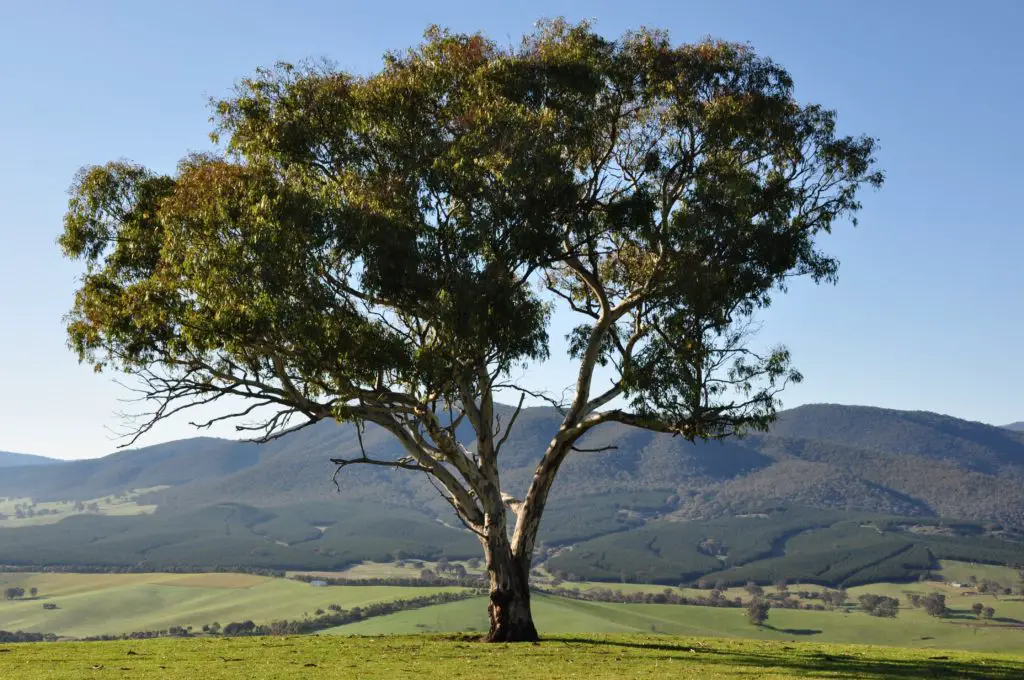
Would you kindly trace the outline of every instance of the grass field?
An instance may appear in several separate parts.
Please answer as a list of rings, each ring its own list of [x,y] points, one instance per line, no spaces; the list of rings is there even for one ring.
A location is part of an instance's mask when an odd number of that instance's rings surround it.
[[[33,503],[32,498],[0,498],[0,515],[5,515],[7,519],[0,519],[0,528],[35,526],[54,524],[73,515],[88,514],[85,510],[75,511],[75,503],[68,501],[58,501]],[[119,496],[110,496],[84,501],[82,505],[89,506],[95,502],[96,508],[91,514],[118,516],[149,514],[155,511],[158,506],[137,504],[136,500],[144,494],[168,488],[163,486],[132,490]],[[16,517],[16,508],[18,506],[32,506],[34,514],[44,510],[46,514],[36,514],[32,516]]]
[[[833,678],[851,680],[884,680],[894,678],[961,678],[996,680],[1016,680],[1024,676],[1024,658],[1015,656],[874,647],[632,635],[587,635],[550,639],[537,645],[488,645],[461,638],[423,636],[362,638],[308,637],[161,640],[99,643],[16,644],[0,646],[0,677],[24,680],[98,678],[184,680],[336,678],[387,679],[408,677],[423,680],[466,680],[484,677],[509,677],[517,680],[635,678],[744,679],[761,678],[782,679]]]
[[[418,579],[423,569],[439,570],[437,561],[421,560],[404,560],[400,566],[398,562],[385,563],[365,561],[340,571],[287,571],[287,576],[299,575],[317,577],[353,579],[399,578]],[[468,560],[451,560],[449,565],[462,565],[470,575],[481,575],[485,572],[479,566],[475,567],[471,566]],[[423,566],[412,566],[416,563]]]
[[[760,628],[749,625],[743,609],[669,605],[584,602],[537,595],[534,599],[535,620],[542,634],[589,633],[634,633],[752,638],[771,641],[809,641],[835,643],[1004,652],[1024,649],[1024,629],[968,620],[940,620],[929,617],[921,610],[902,610],[898,619],[879,619],[860,612],[823,612],[775,609],[770,612],[768,626]],[[368,635],[482,631],[486,629],[486,601],[480,598],[428,607],[371,619],[328,630],[323,634]]]
[[[1006,586],[1010,586],[1021,581],[1021,571],[1010,567],[943,560],[940,562],[942,575],[948,581],[968,582],[969,576],[973,575],[979,580],[991,580]]]
[[[902,584],[883,583],[849,589],[851,604],[864,592],[897,597],[902,605],[898,619],[878,619],[859,612],[772,609],[767,628],[749,626],[741,609],[668,605],[583,602],[541,595],[534,597],[537,625],[544,634],[589,633],[630,633],[748,637],[774,641],[796,640],[996,651],[1024,650],[1024,599],[980,594],[938,582]],[[45,632],[74,637],[189,626],[247,620],[258,623],[297,618],[334,603],[346,608],[458,589],[379,586],[353,586],[316,588],[297,581],[242,574],[0,574],[0,590],[11,585],[39,589],[39,598],[0,602],[0,629]],[[482,631],[486,624],[486,603],[482,600],[469,600],[396,613],[330,630],[331,634],[362,635]],[[970,575],[1010,583],[1018,574],[1013,569],[946,562],[943,572],[947,579],[966,579]],[[907,593],[925,594],[938,590],[946,593],[952,616],[941,621],[907,605]],[[620,589],[625,592],[662,592],[662,586],[635,584],[564,583],[567,587]],[[393,575],[385,563],[359,565],[352,573],[364,578]],[[978,620],[969,610],[976,601],[996,609],[994,620]],[[730,589],[728,597],[749,597],[741,588]],[[707,595],[707,591],[672,589],[687,595]],[[60,609],[43,610],[43,603],[55,603]],[[791,586],[791,590],[817,590],[810,586]]]
[[[318,588],[296,581],[240,574],[11,574],[0,574],[0,590],[13,585],[39,588],[39,598],[13,601],[0,600],[0,629],[55,633],[64,636],[78,637],[138,631],[162,630],[172,626],[201,626],[208,623],[252,620],[257,624],[279,619],[295,619],[335,603],[347,609],[368,604],[462,589],[456,588],[407,588],[388,586],[353,586],[341,588]],[[43,603],[57,603],[59,610],[43,610]]]

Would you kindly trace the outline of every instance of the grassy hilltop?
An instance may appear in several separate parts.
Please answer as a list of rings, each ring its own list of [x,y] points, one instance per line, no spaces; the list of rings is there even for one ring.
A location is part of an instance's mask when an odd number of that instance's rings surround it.
[[[1017,656],[853,646],[631,635],[625,636],[564,636],[533,645],[486,645],[466,638],[425,636],[344,638],[326,636],[135,641],[127,642],[0,645],[0,677],[24,680],[96,678],[131,678],[135,680],[219,680],[228,678],[271,679],[358,678],[362,680],[404,678],[458,680],[486,677],[505,677],[527,680],[650,678],[689,678],[705,680],[740,678],[841,678],[847,680],[887,680],[893,678],[960,678],[1008,680],[1024,677],[1024,657]]]

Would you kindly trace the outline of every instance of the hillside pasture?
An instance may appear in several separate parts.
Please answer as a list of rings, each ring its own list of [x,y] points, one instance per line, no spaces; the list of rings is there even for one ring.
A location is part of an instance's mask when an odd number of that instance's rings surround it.
[[[346,609],[441,592],[457,592],[460,588],[438,587],[353,586],[320,588],[296,581],[243,574],[40,574],[0,573],[0,590],[12,586],[39,588],[39,597],[12,601],[0,600],[0,629],[52,633],[63,636],[80,637],[166,629],[173,626],[201,628],[204,624],[251,620],[258,624],[283,619],[297,619],[335,603]],[[58,609],[43,610],[43,603],[57,604]]]
[[[391,562],[378,562],[364,561],[343,570],[333,571],[289,571],[285,573],[287,577],[300,576],[316,578],[324,578],[358,580],[381,579],[418,579],[424,569],[430,569],[436,573],[440,572],[439,563],[435,561],[410,559]],[[461,565],[469,575],[484,575],[484,571],[478,562],[476,567],[472,566],[469,560],[450,560],[449,566]]]
[[[707,638],[730,637],[782,642],[812,641],[821,643],[886,645],[895,647],[975,650],[1009,652],[1024,649],[1024,628],[993,623],[928,617],[922,610],[901,610],[898,619],[880,619],[858,611],[814,611],[771,609],[767,626],[757,628],[748,623],[744,609],[650,604],[626,604],[577,601],[540,595],[534,597],[535,620],[542,636],[590,633],[633,633],[696,636]],[[320,634],[361,635],[381,635],[425,633],[484,632],[487,626],[485,598],[478,598],[391,614],[327,630]]]
[[[968,583],[972,574],[978,581],[987,580],[996,582],[1003,586],[1010,587],[1024,581],[1024,572],[1020,569],[1005,566],[950,560],[940,560],[941,574],[946,581]]]
[[[152,487],[128,491],[122,494],[110,495],[85,501],[79,506],[73,501],[44,501],[36,502],[31,498],[0,498],[0,528],[28,527],[54,524],[66,518],[78,515],[94,515],[118,517],[151,514],[157,510],[157,505],[138,503],[139,498],[146,494],[161,490],[168,487]],[[17,517],[19,505],[22,509],[22,517]],[[28,515],[29,507],[32,515]]]
[[[1024,648],[1024,602],[1018,597],[996,596],[955,588],[943,580],[911,583],[879,583],[849,588],[847,606],[836,611],[814,611],[772,608],[767,627],[750,626],[743,609],[664,604],[630,604],[574,600],[537,593],[533,598],[537,625],[543,635],[606,633],[631,633],[753,638],[771,641],[811,641],[844,644],[869,644],[995,651],[1009,651]],[[38,597],[0,602],[0,629],[55,633],[62,636],[79,637],[193,626],[197,632],[204,624],[251,620],[259,624],[282,619],[297,619],[335,603],[343,609],[461,589],[451,587],[343,586],[315,587],[295,580],[234,573],[175,574],[100,574],[0,573],[0,587],[38,588]],[[479,598],[380,616],[332,629],[327,633],[349,635],[428,633],[477,633],[487,629],[486,599]],[[897,619],[876,618],[857,610],[857,597],[867,593],[896,597],[902,605]],[[909,605],[908,594],[937,592],[945,592],[950,615],[938,620]],[[639,584],[564,583],[583,592],[599,588],[629,592],[662,593],[666,588]],[[975,602],[996,609],[993,619],[979,619],[970,609]],[[726,597],[750,599],[742,588],[729,588]],[[707,591],[668,588],[684,596],[707,595]],[[958,572],[973,565],[950,564],[946,568]],[[818,588],[792,584],[790,592]],[[58,609],[44,610],[42,604],[56,604]]]

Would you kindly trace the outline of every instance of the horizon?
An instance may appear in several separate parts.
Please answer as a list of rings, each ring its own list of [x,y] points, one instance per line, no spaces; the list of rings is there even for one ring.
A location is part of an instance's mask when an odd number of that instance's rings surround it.
[[[122,448],[116,448],[110,451],[93,456],[73,458],[62,458],[21,451],[11,451],[0,448],[0,454],[34,456],[66,462],[97,460],[117,454],[141,451],[165,444],[204,439],[211,439],[241,443],[252,443],[261,444],[257,440],[231,437],[222,435],[216,436],[202,433],[175,439],[171,439]],[[1014,426],[1024,424],[1024,420],[1001,424],[961,419],[951,415],[932,411],[908,409],[896,409],[860,404],[847,404],[823,402],[816,402],[780,409],[777,414],[781,414],[807,407],[824,406],[846,408],[863,408],[902,413],[915,413],[941,416],[1001,429],[1009,429]],[[524,405],[523,410],[534,409],[553,409],[554,407],[543,404]],[[512,409],[515,405],[496,401],[495,404]],[[340,426],[348,423],[334,421]]]
[[[781,393],[784,410],[818,402],[934,412],[976,422],[1013,423],[1024,419],[1019,397],[1024,367],[1013,348],[1024,345],[1024,320],[1001,301],[1024,289],[1024,238],[1014,200],[1024,136],[1012,134],[1024,95],[1005,84],[1024,77],[1024,62],[1017,53],[1015,29],[1024,19],[1024,5],[1006,0],[971,9],[953,1],[809,5],[802,2],[686,4],[668,9],[648,0],[631,4],[547,2],[497,8],[469,3],[400,4],[383,22],[375,8],[339,7],[323,2],[300,3],[283,12],[270,2],[146,6],[120,1],[98,10],[73,3],[10,8],[0,29],[0,53],[8,64],[30,64],[0,74],[0,86],[16,95],[0,113],[0,124],[13,133],[0,140],[0,202],[7,208],[0,232],[8,246],[0,255],[0,316],[10,324],[0,339],[0,370],[8,380],[0,402],[0,449],[70,460],[107,456],[119,442],[109,434],[123,424],[116,415],[128,393],[111,373],[95,374],[68,351],[62,318],[69,309],[80,265],[63,259],[56,245],[71,178],[80,167],[124,157],[166,173],[189,151],[210,150],[207,98],[226,94],[237,80],[277,61],[328,57],[356,74],[377,70],[385,51],[416,45],[431,22],[513,43],[541,17],[594,18],[597,31],[611,38],[643,25],[666,29],[676,44],[708,36],[746,43],[790,70],[800,102],[815,101],[838,111],[839,130],[880,139],[879,166],[888,176],[882,191],[864,193],[859,227],[843,224],[818,242],[841,261],[839,285],[818,287],[800,280],[762,316],[758,342],[787,344],[806,381]],[[553,359],[531,366],[527,386],[557,394],[575,372]],[[147,446],[202,435],[231,435],[230,425],[199,433],[180,418],[159,425],[138,443]],[[551,356],[561,356],[568,324],[556,318],[551,325]]]

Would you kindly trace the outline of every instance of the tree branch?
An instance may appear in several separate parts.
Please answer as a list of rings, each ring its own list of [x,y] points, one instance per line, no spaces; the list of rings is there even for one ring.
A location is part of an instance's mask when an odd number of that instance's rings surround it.
[[[506,427],[502,436],[495,446],[494,448],[495,458],[499,455],[502,447],[509,437],[517,419],[522,410],[526,394],[524,392],[520,397],[518,404]]]
[[[570,447],[572,451],[583,453],[596,453],[614,450],[617,450],[619,447],[615,445],[610,445],[602,447],[591,448],[578,447],[574,445]]]

